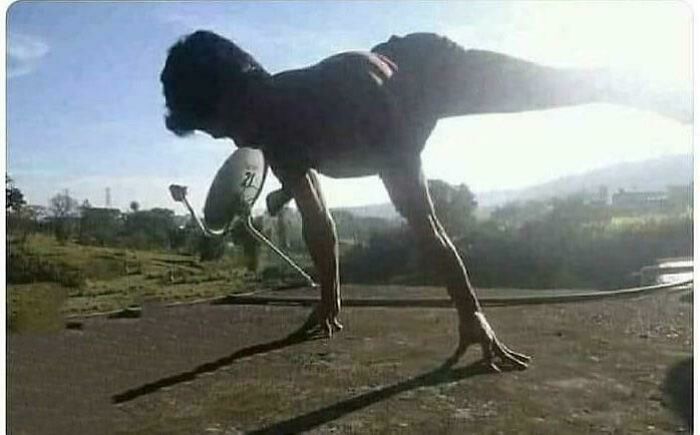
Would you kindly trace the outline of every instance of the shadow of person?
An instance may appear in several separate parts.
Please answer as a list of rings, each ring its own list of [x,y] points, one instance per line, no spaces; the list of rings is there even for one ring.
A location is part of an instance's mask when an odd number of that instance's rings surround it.
[[[437,368],[431,371],[383,388],[356,396],[296,417],[280,421],[247,433],[252,435],[298,433],[304,432],[337,419],[343,416],[407,391],[423,387],[432,386],[453,382],[479,375],[494,373],[492,369],[482,361],[460,368],[452,369],[453,362],[449,360]]]
[[[693,358],[691,357],[682,361],[671,367],[667,373],[663,386],[663,391],[669,400],[670,408],[680,416],[686,423],[691,431],[693,430]]]
[[[163,378],[113,395],[111,399],[113,404],[118,404],[130,401],[142,396],[150,394],[164,388],[169,387],[185,382],[191,381],[203,374],[213,372],[230,365],[237,360],[259,354],[262,354],[307,341],[319,338],[319,336],[308,334],[303,327],[284,338],[266,343],[255,345],[241,349],[229,355],[216,360],[204,363],[188,371]]]

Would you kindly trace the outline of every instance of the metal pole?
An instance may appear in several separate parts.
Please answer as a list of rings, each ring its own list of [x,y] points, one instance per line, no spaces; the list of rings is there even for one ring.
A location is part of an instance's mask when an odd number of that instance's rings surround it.
[[[218,231],[214,231],[206,227],[200,219],[188,201],[186,196],[182,197],[182,201],[185,205],[199,227],[202,232],[207,236],[211,237],[223,235],[226,232],[227,228]]]
[[[270,241],[254,227],[251,215],[248,215],[245,221],[245,225],[250,234],[254,236],[258,240],[267,246],[283,260],[300,274],[307,281],[310,286],[317,287],[318,285],[309,275],[290,258]]]

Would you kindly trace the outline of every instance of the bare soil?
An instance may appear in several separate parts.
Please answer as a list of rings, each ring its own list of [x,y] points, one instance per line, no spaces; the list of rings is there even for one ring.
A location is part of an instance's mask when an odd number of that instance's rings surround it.
[[[296,306],[228,305],[201,304],[172,307],[145,305],[140,318],[88,318],[52,332],[16,333],[8,334],[7,365],[8,434],[103,434],[370,433],[460,434],[537,433],[674,433],[687,431],[692,413],[692,294],[658,294],[635,300],[590,302],[577,304],[487,308],[485,312],[502,340],[515,350],[534,356],[530,369],[491,375],[473,363],[479,358],[478,348],[471,349],[458,365],[445,371],[439,368],[457,345],[455,310],[435,308],[348,307],[341,314],[346,329],[330,340],[297,341],[284,338],[304,321],[310,309]],[[401,287],[348,287],[345,294],[400,295]]]

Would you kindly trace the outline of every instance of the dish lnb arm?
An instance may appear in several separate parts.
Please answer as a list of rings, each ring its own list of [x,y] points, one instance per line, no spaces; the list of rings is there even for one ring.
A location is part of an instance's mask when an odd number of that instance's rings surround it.
[[[277,247],[259,231],[255,227],[253,223],[253,219],[251,215],[248,215],[245,221],[245,226],[248,232],[260,242],[267,246],[279,257],[295,270],[298,274],[302,276],[311,287],[317,287],[318,285],[310,275],[309,275],[281,250]]]
[[[243,217],[246,230],[256,239],[268,247],[278,256],[297,272],[311,287],[316,287],[319,285],[310,276],[289,257],[254,227],[252,217],[248,211]],[[172,184],[169,188],[171,196],[176,202],[180,202],[185,205],[202,232],[209,237],[218,237],[224,235],[228,229],[229,225],[220,230],[212,230],[199,218],[189,202],[187,198],[187,186]]]
[[[215,231],[208,228],[197,215],[187,198],[187,186],[172,184],[169,187],[170,193],[172,197],[176,202],[180,202],[184,204],[202,232],[207,236],[212,237],[216,237],[221,236],[225,233],[225,229]]]

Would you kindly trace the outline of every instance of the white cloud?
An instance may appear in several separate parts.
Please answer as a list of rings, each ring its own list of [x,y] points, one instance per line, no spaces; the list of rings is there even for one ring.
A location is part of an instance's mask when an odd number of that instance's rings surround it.
[[[8,65],[8,78],[16,77],[28,74],[34,71],[38,66],[41,60],[49,53],[50,49],[49,45],[43,40],[35,36],[19,33],[9,33],[8,38],[7,65]]]

